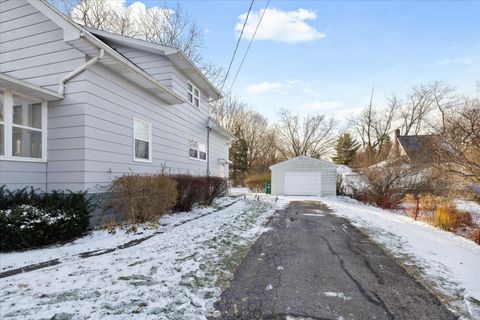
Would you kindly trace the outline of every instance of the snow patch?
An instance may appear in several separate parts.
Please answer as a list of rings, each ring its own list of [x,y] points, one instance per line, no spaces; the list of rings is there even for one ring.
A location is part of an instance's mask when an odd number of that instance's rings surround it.
[[[340,298],[344,300],[351,300],[352,298],[345,295],[344,293],[340,292],[324,292],[324,295],[328,297],[331,297]]]

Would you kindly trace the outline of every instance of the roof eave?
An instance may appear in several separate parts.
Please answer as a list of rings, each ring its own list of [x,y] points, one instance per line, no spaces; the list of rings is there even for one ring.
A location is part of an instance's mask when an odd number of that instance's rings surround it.
[[[60,100],[64,98],[64,96],[53,91],[43,88],[22,80],[13,77],[0,72],[0,87],[5,87],[17,92],[42,100],[49,101],[53,101]]]
[[[122,64],[132,72],[139,74],[142,77],[163,93],[159,95],[160,98],[171,104],[182,104],[187,102],[186,100],[168,89],[147,73],[134,64],[96,37],[85,28],[77,24],[66,17],[50,4],[43,0],[26,0],[34,7],[45,15],[64,30],[64,41],[69,42],[74,41],[82,38],[95,47],[99,49],[104,49],[105,53],[113,59]]]

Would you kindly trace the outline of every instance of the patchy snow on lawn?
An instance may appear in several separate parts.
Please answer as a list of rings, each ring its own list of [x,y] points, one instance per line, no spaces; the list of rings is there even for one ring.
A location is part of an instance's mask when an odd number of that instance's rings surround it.
[[[213,311],[213,302],[219,297],[222,286],[232,277],[234,269],[247,253],[250,246],[265,229],[265,223],[282,204],[271,201],[258,201],[250,199],[238,199],[234,204],[222,210],[199,209],[189,213],[174,215],[161,219],[162,227],[158,230],[142,229],[142,234],[129,235],[121,231],[114,235],[99,231],[67,245],[18,253],[0,255],[2,271],[59,257],[61,263],[55,266],[24,273],[0,279],[0,318],[5,319],[51,319],[52,317],[66,319],[205,319],[208,313]],[[82,258],[77,253],[88,250],[102,250],[138,238],[158,232],[163,231],[137,245],[97,256]]]
[[[395,213],[359,203],[352,199],[344,197],[323,197],[316,199],[325,203],[332,209],[334,214],[342,216],[351,221],[356,226],[366,231],[373,239],[381,244],[394,256],[404,263],[416,277],[422,279],[424,284],[440,295],[450,308],[462,314],[465,319],[480,319],[480,247],[473,242],[462,237],[440,230],[429,225]]]
[[[459,199],[454,201],[454,203],[457,209],[468,212],[472,215],[472,219],[473,219],[475,223],[480,224],[480,204],[477,203],[473,201],[468,201]]]

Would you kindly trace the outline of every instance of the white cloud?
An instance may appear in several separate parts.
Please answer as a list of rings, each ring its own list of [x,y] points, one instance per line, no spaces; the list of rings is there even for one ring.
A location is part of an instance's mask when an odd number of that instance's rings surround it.
[[[328,111],[336,109],[341,109],[345,107],[344,103],[340,101],[336,100],[328,100],[326,101],[317,101],[307,104],[303,105],[303,109],[311,111]]]
[[[324,38],[326,34],[317,30],[306,22],[308,20],[315,20],[317,17],[315,12],[311,10],[301,8],[293,11],[284,11],[274,8],[266,9],[263,19],[254,40],[271,40],[289,43],[296,43],[313,41]],[[264,10],[262,9],[256,12],[251,12],[247,24],[245,28],[243,37],[247,39],[251,39],[262,14]],[[240,21],[235,26],[235,31],[240,32],[246,17],[246,12],[238,17]]]
[[[439,65],[448,65],[452,64],[461,65],[470,65],[474,63],[475,61],[474,59],[468,58],[464,58],[459,57],[455,58],[448,58],[441,60],[436,63]]]
[[[247,88],[247,93],[255,95],[259,95],[271,92],[285,87],[285,84],[278,82],[261,82],[261,83],[249,85]]]

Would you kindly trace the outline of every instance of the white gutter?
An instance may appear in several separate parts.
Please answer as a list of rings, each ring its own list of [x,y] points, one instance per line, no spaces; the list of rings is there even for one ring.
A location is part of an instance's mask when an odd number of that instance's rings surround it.
[[[100,49],[99,54],[88,61],[71,72],[62,79],[59,85],[59,88],[58,93],[63,96],[65,89],[65,83],[71,79],[85,70],[85,69],[99,61],[101,58],[105,56],[105,54],[104,49]]]

